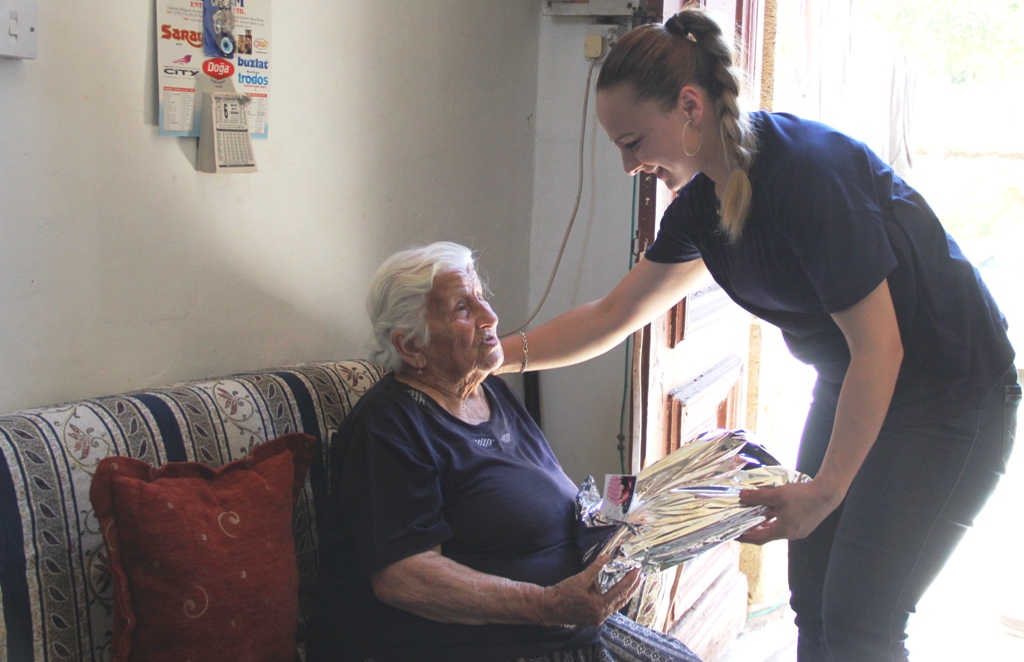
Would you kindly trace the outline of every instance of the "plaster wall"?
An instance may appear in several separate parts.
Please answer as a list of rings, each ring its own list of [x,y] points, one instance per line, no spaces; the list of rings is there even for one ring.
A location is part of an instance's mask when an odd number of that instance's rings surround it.
[[[540,25],[533,210],[529,307],[531,312],[543,293],[575,200],[578,172],[578,153],[582,105],[589,61],[583,56],[583,44],[590,18],[543,17]],[[631,211],[633,204],[633,180],[623,172],[621,157],[596,119],[592,84],[588,111],[584,155],[584,186],[579,212],[558,275],[547,301],[532,326],[536,326],[569,308],[601,297],[613,288],[631,266]],[[617,446],[622,404],[625,351],[624,343],[602,356],[576,366],[547,371],[541,375],[542,411],[545,433],[569,476],[578,482],[589,473],[598,478],[623,471]],[[706,7],[727,26],[735,15],[735,0],[709,0]],[[665,1],[666,16],[678,11],[680,2]],[[630,431],[627,408],[624,430],[628,442]],[[629,456],[627,447],[624,467],[628,471]],[[593,71],[594,86],[601,65]]]
[[[270,139],[255,143],[258,174],[209,176],[195,171],[196,140],[157,136],[154,7],[151,1],[104,6],[82,0],[40,1],[39,59],[30,61],[0,60],[0,402],[2,412],[196,378],[312,360],[364,356],[367,327],[362,301],[371,273],[386,255],[411,244],[449,238],[477,249],[492,286],[496,310],[509,319],[525,317],[530,248],[547,238],[530,236],[540,7],[537,1],[334,2],[274,3]],[[559,209],[542,208],[546,219],[565,216]]]
[[[589,62],[582,53],[588,19],[544,17],[540,23],[533,213],[531,236],[530,311],[541,298],[572,211],[577,191],[580,125]],[[535,326],[570,308],[605,295],[629,269],[633,180],[623,172],[621,157],[595,119],[594,93],[599,66],[594,68],[585,138],[583,194],[577,218],[549,298],[531,326]],[[622,398],[625,352],[624,345],[583,364],[544,372],[541,376],[542,412],[545,433],[568,475],[578,482],[589,473],[601,479],[605,473],[620,473],[619,453],[616,449]],[[629,435],[628,412],[624,434]]]

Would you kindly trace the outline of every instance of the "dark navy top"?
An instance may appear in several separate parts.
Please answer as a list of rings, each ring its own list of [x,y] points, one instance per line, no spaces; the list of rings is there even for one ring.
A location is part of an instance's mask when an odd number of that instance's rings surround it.
[[[429,397],[388,374],[361,398],[336,434],[328,463],[331,479],[326,518],[321,527],[321,594],[310,660],[364,660],[370,651],[376,660],[505,660],[594,643],[599,629],[518,625],[458,625],[435,622],[380,603],[373,595],[369,575],[400,560],[440,546],[444,556],[481,572],[547,587],[583,570],[576,543],[575,486],[563,471],[542,434],[512,390],[499,378],[491,376],[482,383],[493,414],[488,422],[473,426],[451,415]]]
[[[731,244],[720,229],[713,180],[700,173],[684,187],[665,213],[656,240],[645,254],[648,259],[666,264],[703,258],[712,276],[739,306],[780,328],[791,351],[800,360],[815,366],[822,381],[840,384],[850,361],[846,339],[830,315],[861,301],[887,277],[905,351],[887,422],[914,422],[977,403],[987,388],[997,385],[1015,357],[1006,333],[1006,322],[980,276],[945,230],[925,200],[866,146],[824,125],[785,114],[751,113],[759,150],[749,174],[752,186],[752,205],[741,239]]]

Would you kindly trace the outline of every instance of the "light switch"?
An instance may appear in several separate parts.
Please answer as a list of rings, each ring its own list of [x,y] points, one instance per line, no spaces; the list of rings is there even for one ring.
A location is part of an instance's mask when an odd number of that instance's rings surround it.
[[[33,0],[0,0],[0,57],[4,57],[24,59],[33,59],[37,58],[38,32],[38,18],[39,12],[37,3]],[[8,29],[2,29],[5,22]]]

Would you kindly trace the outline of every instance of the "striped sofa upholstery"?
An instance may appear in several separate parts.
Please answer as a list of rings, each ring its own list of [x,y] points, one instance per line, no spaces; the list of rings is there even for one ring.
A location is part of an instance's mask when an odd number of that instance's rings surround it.
[[[188,383],[31,410],[0,417],[0,596],[4,613],[0,623],[0,660],[57,662],[68,660],[104,662],[109,659],[112,630],[112,584],[102,539],[88,496],[94,467],[108,455],[133,456],[155,465],[173,461],[195,461],[216,467],[244,456],[257,444],[290,432],[306,432],[325,444],[356,401],[383,374],[376,366],[360,361],[314,363]],[[305,622],[309,619],[317,566],[316,503],[323,503],[327,477],[321,454],[314,462],[295,513],[294,530],[300,577],[300,647]]]

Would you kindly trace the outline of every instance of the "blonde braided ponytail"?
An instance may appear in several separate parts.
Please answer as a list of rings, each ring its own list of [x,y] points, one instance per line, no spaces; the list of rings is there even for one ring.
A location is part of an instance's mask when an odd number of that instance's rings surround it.
[[[676,105],[680,88],[696,83],[711,97],[719,124],[722,149],[730,174],[723,191],[721,209],[721,228],[733,242],[740,238],[750,209],[751,185],[747,172],[755,159],[757,144],[747,115],[740,106],[740,77],[734,68],[732,47],[717,23],[701,10],[684,10],[671,18],[663,25],[646,25],[628,32],[612,50],[602,69],[597,85],[598,91],[626,83],[633,86],[637,101],[657,100],[668,110]]]

